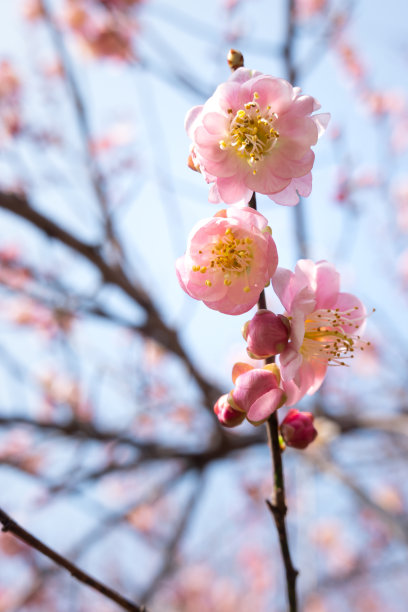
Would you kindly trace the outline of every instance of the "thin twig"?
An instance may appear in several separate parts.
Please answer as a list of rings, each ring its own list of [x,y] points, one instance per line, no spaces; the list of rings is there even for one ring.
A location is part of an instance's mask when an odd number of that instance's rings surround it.
[[[16,537],[27,544],[27,545],[41,553],[69,572],[75,578],[119,605],[123,609],[132,612],[148,612],[144,606],[141,607],[120,595],[120,594],[95,579],[80,569],[64,557],[50,548],[15,522],[7,513],[0,509],[0,521],[3,526],[1,531],[11,533]]]
[[[287,594],[290,612],[297,612],[296,580],[298,572],[294,567],[291,558],[285,519],[287,511],[285,495],[284,477],[279,436],[278,418],[275,411],[269,418],[266,423],[268,438],[268,442],[271,453],[273,465],[273,491],[272,500],[266,500],[267,505],[274,519],[279,538],[281,553],[285,569]],[[258,309],[266,309],[266,304],[265,291],[262,291],[259,297],[258,304]],[[248,205],[256,211],[256,196],[254,192]],[[266,363],[273,363],[276,359],[272,357],[266,360]]]

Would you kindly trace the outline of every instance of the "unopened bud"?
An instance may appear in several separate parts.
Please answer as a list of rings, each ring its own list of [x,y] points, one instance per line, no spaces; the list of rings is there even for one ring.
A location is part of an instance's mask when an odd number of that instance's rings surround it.
[[[247,342],[247,352],[250,357],[256,359],[265,359],[268,357],[276,355],[284,351],[288,343],[290,331],[290,324],[287,318],[282,315],[276,315],[272,312],[268,310],[262,309],[255,314],[252,320],[246,323],[242,331],[244,337]]]
[[[299,449],[304,449],[317,437],[317,432],[313,425],[314,416],[308,412],[301,412],[296,409],[290,409],[280,427],[280,431],[283,439],[287,446]]]
[[[227,57],[227,62],[231,70],[234,71],[238,69],[239,68],[244,66],[244,59],[242,53],[236,50],[232,49],[229,50]]]
[[[245,413],[234,409],[228,402],[228,393],[219,398],[214,406],[214,411],[218,418],[220,424],[226,427],[232,428],[240,425],[245,418]]]

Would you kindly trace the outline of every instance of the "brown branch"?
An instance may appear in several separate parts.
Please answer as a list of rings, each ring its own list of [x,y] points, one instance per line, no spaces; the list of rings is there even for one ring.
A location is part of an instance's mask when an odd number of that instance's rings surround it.
[[[75,578],[79,581],[100,593],[112,601],[116,603],[123,609],[132,612],[148,612],[144,606],[141,607],[120,595],[120,594],[93,578],[73,564],[67,559],[50,548],[15,522],[11,517],[0,508],[0,522],[3,526],[1,531],[11,533],[17,538],[44,555],[69,572]]]
[[[79,439],[94,440],[104,443],[114,443],[131,447],[139,451],[144,461],[176,460],[188,461],[190,465],[200,469],[213,461],[222,459],[234,452],[238,452],[259,444],[264,444],[265,439],[260,430],[251,434],[236,436],[226,433],[224,437],[218,440],[211,446],[201,451],[190,451],[186,449],[162,445],[149,441],[139,440],[131,436],[123,435],[120,431],[110,430],[103,430],[90,423],[85,423],[74,419],[63,423],[44,421],[39,421],[23,416],[4,416],[0,417],[0,426],[11,427],[18,425],[25,425],[45,432],[49,432]]]
[[[285,519],[287,511],[283,469],[279,438],[278,419],[275,411],[269,418],[266,424],[268,435],[268,443],[271,450],[273,461],[274,485],[273,500],[266,500],[267,505],[274,518],[278,534],[282,557],[285,569],[286,578],[287,594],[290,612],[296,612],[297,608],[296,581],[298,572],[294,567],[291,558]]]
[[[269,418],[266,423],[268,439],[268,444],[271,452],[273,467],[273,496],[272,500],[265,500],[274,519],[278,535],[282,558],[285,569],[287,594],[290,612],[297,612],[296,580],[298,572],[294,567],[291,558],[285,519],[287,511],[285,495],[284,477],[279,436],[279,428],[277,415],[275,411]],[[263,289],[258,300],[258,309],[267,309],[265,292]],[[256,196],[254,192],[248,205],[255,210],[257,209],[256,202]],[[275,357],[268,358],[265,363],[274,363]]]

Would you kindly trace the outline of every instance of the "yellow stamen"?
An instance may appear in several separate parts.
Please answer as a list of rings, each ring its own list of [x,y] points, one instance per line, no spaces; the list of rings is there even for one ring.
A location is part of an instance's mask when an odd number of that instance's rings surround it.
[[[258,91],[253,94],[253,100],[244,104],[244,108],[239,109],[231,120],[228,137],[218,142],[221,149],[232,148],[238,156],[244,158],[249,165],[256,166],[273,147],[280,136],[274,125],[277,118],[276,113],[273,113],[269,104],[262,112],[257,101],[259,97]],[[256,175],[257,169],[253,168],[253,174]]]

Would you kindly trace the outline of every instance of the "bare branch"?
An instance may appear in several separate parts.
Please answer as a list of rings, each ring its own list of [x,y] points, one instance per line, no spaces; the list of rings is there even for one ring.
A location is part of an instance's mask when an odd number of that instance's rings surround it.
[[[79,581],[102,594],[123,609],[132,612],[148,612],[144,606],[141,607],[127,599],[115,591],[90,576],[73,564],[67,559],[46,545],[19,525],[6,513],[0,508],[0,522],[3,524],[2,531],[11,533],[16,537],[47,557],[66,570],[75,578]]]

